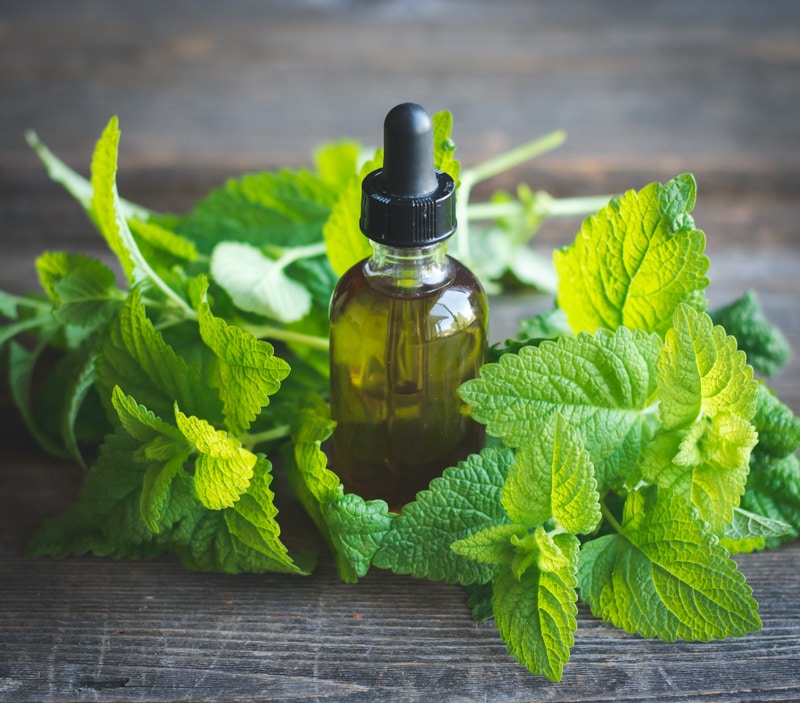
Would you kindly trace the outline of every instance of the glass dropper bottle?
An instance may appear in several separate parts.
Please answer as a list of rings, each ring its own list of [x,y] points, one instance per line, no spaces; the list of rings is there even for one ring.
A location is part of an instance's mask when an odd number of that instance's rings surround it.
[[[353,266],[340,280],[331,299],[330,316],[331,404],[335,427],[332,440],[332,467],[342,479],[346,490],[367,499],[382,498],[397,511],[444,470],[482,448],[482,428],[471,419],[456,390],[465,381],[475,377],[486,356],[488,311],[486,296],[477,278],[462,264],[446,254],[446,241],[455,231],[455,184],[449,175],[434,168],[433,125],[428,113],[418,104],[404,103],[390,110],[384,122],[384,166],[364,177],[360,229],[372,242],[373,255]]]

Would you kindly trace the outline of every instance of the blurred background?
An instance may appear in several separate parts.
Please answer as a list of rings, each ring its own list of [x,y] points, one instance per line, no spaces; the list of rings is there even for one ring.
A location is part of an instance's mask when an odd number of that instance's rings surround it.
[[[87,164],[93,144],[111,114],[119,115],[123,132],[121,170],[158,167],[231,171],[305,163],[319,141],[347,136],[378,144],[383,115],[394,103],[415,99],[431,111],[452,110],[460,158],[469,164],[556,128],[568,131],[568,141],[554,160],[558,168],[647,171],[651,169],[763,171],[776,164],[796,172],[800,139],[800,4],[795,0],[672,0],[657,2],[628,0],[268,0],[134,0],[4,0],[0,6],[0,163],[5,172],[37,166],[21,134],[26,127],[36,129],[45,142],[75,167]]]
[[[451,110],[458,156],[467,167],[558,128],[567,131],[567,142],[556,151],[485,184],[479,195],[523,181],[557,196],[611,193],[692,171],[698,179],[697,225],[706,232],[712,263],[711,303],[724,303],[750,286],[757,287],[768,313],[780,318],[792,338],[800,340],[800,325],[794,310],[800,261],[796,224],[800,219],[800,7],[798,0],[300,0],[70,0],[1,0],[0,11],[0,225],[2,257],[17,251],[19,265],[3,267],[0,288],[21,292],[36,288],[33,258],[46,247],[99,253],[104,248],[71,198],[49,179],[23,137],[32,128],[59,157],[87,175],[93,146],[111,115],[119,115],[122,133],[118,182],[122,196],[158,210],[184,212],[212,187],[245,171],[311,164],[312,151],[322,142],[346,137],[379,146],[385,112],[399,101],[414,100],[432,111]],[[581,219],[546,223],[537,245],[544,250],[570,242]]]

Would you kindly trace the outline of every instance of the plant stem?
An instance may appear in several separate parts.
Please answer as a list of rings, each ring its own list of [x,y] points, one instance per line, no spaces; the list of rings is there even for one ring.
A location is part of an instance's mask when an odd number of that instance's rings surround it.
[[[567,198],[542,198],[543,211],[545,216],[564,216],[590,214],[595,212],[607,204],[612,196],[594,196]],[[517,201],[495,203],[489,202],[477,203],[469,205],[466,212],[468,220],[491,220],[501,217],[516,216],[524,213],[524,205]]]
[[[553,150],[562,144],[566,137],[565,132],[558,130],[543,136],[533,141],[511,150],[467,170],[463,175],[462,179],[468,176],[472,185],[500,174],[536,157]]]
[[[259,444],[284,438],[290,435],[291,431],[291,425],[285,424],[257,433],[251,434],[247,434],[239,440],[246,449],[251,449]]]
[[[603,501],[600,502],[601,512],[603,516],[617,533],[623,534],[622,528]]]
[[[240,323],[239,326],[243,329],[259,339],[269,339],[276,340],[288,343],[297,343],[315,349],[324,351],[328,351],[329,347],[329,339],[295,332],[278,327],[267,325],[250,325],[246,323]]]

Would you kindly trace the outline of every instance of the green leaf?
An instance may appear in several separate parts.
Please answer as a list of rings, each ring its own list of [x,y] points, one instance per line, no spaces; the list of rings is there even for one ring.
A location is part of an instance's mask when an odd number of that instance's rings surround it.
[[[556,342],[545,341],[536,347],[524,347],[516,354],[504,354],[497,363],[486,364],[481,368],[479,377],[462,385],[459,392],[472,409],[473,418],[486,425],[488,434],[500,437],[511,447],[519,447],[537,434],[556,412],[560,413],[578,432],[595,467],[598,490],[603,490],[624,477],[637,458],[646,435],[655,387],[656,365],[661,344],[658,337],[639,330],[621,328],[613,332],[599,330],[593,335],[583,333],[573,337],[561,337]]]
[[[177,223],[176,232],[193,243],[201,254],[209,254],[220,241],[247,243],[255,247],[272,246],[289,247],[306,245],[321,240],[322,227],[333,206],[338,190],[332,183],[324,181],[310,171],[285,169],[280,171],[245,174],[241,178],[229,180],[224,186],[213,190],[208,197],[196,204],[192,212]]]
[[[88,471],[78,499],[61,514],[45,521],[25,550],[29,556],[49,556],[57,558],[91,552],[99,556],[129,557],[152,556],[163,551],[163,547],[153,542],[154,536],[142,519],[139,507],[141,485],[147,465],[130,460],[130,455],[138,449],[140,443],[119,427],[116,432],[108,436],[101,447],[97,460]]]
[[[766,540],[786,537],[792,533],[792,527],[782,521],[768,518],[739,508],[734,508],[732,521],[725,529],[724,537],[720,540],[720,544],[731,553],[746,553],[763,549],[766,545]]]
[[[373,561],[376,566],[404,574],[467,585],[489,580],[495,571],[492,567],[475,563],[454,552],[450,545],[480,529],[508,521],[499,499],[513,456],[509,450],[502,448],[488,448],[453,467],[447,468],[440,477],[434,479],[427,490],[421,491],[414,502],[405,505],[401,514],[395,519]]]
[[[350,566],[358,577],[366,575],[372,562],[373,557],[390,527],[394,516],[388,512],[387,502],[380,500],[366,501],[356,494],[344,494],[331,501],[327,501],[322,504],[322,514],[328,528],[335,552]]]
[[[155,329],[146,313],[139,288],[134,288],[118,313],[112,320],[99,353],[96,370],[102,398],[109,399],[114,386],[118,385],[161,417],[171,417],[175,401],[188,412],[206,417],[214,417],[213,410],[216,400],[209,398],[197,373],[165,342],[161,333]]]
[[[330,437],[334,424],[331,420],[329,406],[318,396],[310,396],[296,414],[292,430],[294,445],[292,454],[287,457],[286,466],[290,483],[295,493],[330,546],[335,558],[340,578],[350,584],[366,574],[375,551],[380,544],[393,517],[384,501],[365,501],[354,494],[345,494],[338,476],[327,467],[327,457],[320,446]]]
[[[502,503],[509,517],[514,522],[531,528],[554,517],[566,532],[574,534],[590,533],[596,527],[601,518],[599,501],[592,463],[576,430],[557,412],[537,434],[521,445],[517,451],[502,493]]]
[[[520,540],[527,536],[528,530],[525,526],[518,524],[503,523],[490,525],[452,543],[451,548],[455,553],[476,562],[493,565],[510,564],[515,556],[515,544],[510,541],[514,538]]]
[[[579,542],[575,536],[567,534],[555,535],[554,542],[563,557],[561,564],[555,569],[530,568],[517,577],[510,568],[501,568],[493,580],[493,607],[496,625],[510,653],[533,674],[542,674],[554,682],[561,679],[564,664],[567,663],[577,627],[576,586]]]
[[[124,294],[116,288],[113,272],[101,262],[90,257],[62,252],[46,252],[37,259],[37,269],[41,284],[55,305],[54,315],[60,322],[85,327],[94,327],[108,321],[124,299]]]
[[[680,303],[701,304],[699,293],[709,284],[705,276],[709,262],[704,253],[705,235],[694,227],[690,214],[694,205],[696,186],[692,175],[682,175],[664,184],[652,183],[638,192],[630,191],[584,221],[574,243],[564,250],[555,252],[554,260],[558,278],[558,304],[564,311],[573,330],[591,332],[599,328],[615,329],[621,326],[663,334],[671,326],[673,312]]]
[[[781,458],[772,457],[766,454],[754,454],[751,460],[751,468],[746,492],[742,500],[742,507],[749,511],[770,519],[779,521],[789,525],[790,529],[784,537],[776,538],[767,538],[767,545],[771,546],[800,536],[800,457],[796,454],[790,454]]]
[[[195,463],[194,485],[200,502],[209,509],[216,510],[233,506],[247,489],[253,476],[253,469],[257,460],[257,456],[243,448],[240,442],[226,433],[218,430],[201,418],[186,415],[175,405],[175,417],[179,430],[192,444],[199,455]]]
[[[758,433],[758,443],[755,448],[756,452],[775,457],[783,457],[800,449],[800,418],[796,417],[791,409],[779,400],[776,394],[764,384],[759,384],[756,408],[752,421]]]
[[[298,564],[290,555],[288,550],[280,539],[281,530],[276,518],[278,513],[274,503],[274,494],[270,487],[272,479],[271,464],[265,457],[259,456],[253,467],[252,480],[246,490],[232,508],[225,510],[225,520],[232,539],[234,549],[241,563],[248,566],[247,571],[275,571],[285,573],[308,574],[310,564],[306,563]]]
[[[135,219],[129,219],[128,224],[131,231],[137,240],[145,243],[162,254],[166,254],[171,258],[192,262],[198,260],[198,252],[193,242],[154,221]]]
[[[711,316],[715,323],[725,328],[727,332],[735,337],[739,348],[745,352],[749,363],[757,370],[767,375],[773,375],[791,359],[791,348],[784,334],[766,318],[756,293],[752,290],[746,292],[742,297],[712,312]]]
[[[271,396],[277,392],[290,370],[288,363],[275,355],[271,344],[257,339],[240,328],[227,323],[221,318],[214,316],[206,302],[202,302],[198,309],[199,330],[204,343],[215,354],[216,362],[210,372],[210,382],[219,391],[227,424],[230,431],[237,434],[248,429],[263,407],[269,404]]]
[[[584,544],[581,550],[579,572],[581,599],[588,603],[594,614],[629,632],[670,641],[678,639],[707,641],[730,636],[741,636],[760,629],[756,603],[735,563],[687,502],[658,487],[648,487],[631,492],[626,499],[622,524],[618,534],[609,534]]]
[[[49,342],[49,335],[39,340],[33,350],[29,351],[14,341],[8,342],[9,378],[9,388],[11,397],[27,429],[42,449],[55,456],[63,457],[68,455],[67,450],[54,434],[51,428],[38,422],[34,406],[33,387],[34,372],[39,358]]]
[[[161,525],[170,502],[172,482],[184,465],[193,447],[176,427],[165,422],[154,413],[121,390],[119,386],[115,386],[112,395],[112,403],[121,424],[130,436],[139,441],[141,445],[131,456],[131,460],[148,463],[148,468],[144,476],[140,504],[142,516],[149,529],[156,533],[161,532]]]
[[[695,422],[699,416],[712,417],[725,413],[749,420],[756,410],[757,386],[744,353],[737,349],[736,340],[726,334],[722,327],[714,326],[710,317],[682,304],[675,312],[673,326],[666,334],[664,350],[659,361],[658,384],[662,424],[667,429],[682,427]]]
[[[311,310],[312,298],[309,290],[299,282],[287,276],[281,261],[267,258],[255,247],[242,243],[223,241],[214,248],[211,261],[211,273],[215,280],[230,296],[236,306],[242,310],[255,313],[282,322],[292,322],[300,319]]]

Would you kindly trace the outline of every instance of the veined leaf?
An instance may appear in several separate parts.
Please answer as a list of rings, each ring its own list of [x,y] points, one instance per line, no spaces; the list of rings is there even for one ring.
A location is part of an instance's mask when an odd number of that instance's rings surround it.
[[[579,573],[581,599],[590,605],[592,612],[629,632],[670,641],[678,639],[707,641],[732,636],[741,636],[760,629],[757,607],[744,578],[728,555],[687,502],[656,486],[630,492],[626,500],[623,518],[619,533],[607,535],[584,544],[581,549]]]
[[[500,502],[501,490],[514,455],[507,449],[488,448],[453,467],[444,470],[443,475],[432,480],[428,489],[420,492],[414,502],[405,505],[400,515],[395,518],[374,559],[375,566],[405,574],[456,583],[469,584],[488,581],[494,573],[494,567],[476,563],[451,550],[451,544],[483,528],[508,521]]]
[[[270,487],[272,479],[271,464],[265,457],[259,456],[253,467],[252,478],[246,490],[232,507],[224,511],[225,520],[232,539],[233,547],[241,563],[248,564],[252,558],[247,552],[254,553],[269,560],[264,565],[261,557],[254,560],[260,566],[246,570],[261,571],[267,570],[287,573],[308,574],[311,566],[305,559],[299,565],[290,555],[288,550],[280,538],[281,530],[276,518],[278,513],[274,503],[274,494]]]
[[[63,252],[46,252],[37,259],[36,265],[41,285],[55,304],[54,316],[61,322],[86,327],[94,327],[107,321],[119,306],[125,295],[115,287],[114,273],[101,262],[91,257]]]
[[[257,460],[256,455],[243,448],[240,442],[226,433],[218,430],[201,418],[185,415],[176,405],[175,418],[179,429],[186,439],[190,441],[198,453],[195,464],[194,485],[199,500],[207,509],[216,510],[233,506],[247,489],[253,476],[253,469]]]
[[[691,502],[719,535],[732,518],[732,511],[739,503],[747,478],[750,454],[757,440],[757,433],[749,421],[756,410],[757,386],[743,353],[737,350],[735,340],[720,327],[714,327],[709,316],[682,305],[676,310],[674,327],[667,332],[657,378],[661,417],[665,432],[646,449],[642,464],[644,479],[671,489]]]
[[[755,369],[767,375],[772,375],[791,359],[791,347],[782,332],[768,320],[764,313],[757,295],[754,291],[747,291],[742,297],[710,313],[715,323],[724,327],[727,332],[736,338],[738,347],[746,353],[748,361]]]
[[[601,517],[593,466],[576,430],[575,431],[557,411],[548,423],[542,426],[536,437],[524,442],[517,451],[502,493],[502,503],[509,517],[514,522],[531,528],[554,517],[566,532],[574,534],[589,533],[595,528]]]
[[[498,362],[484,365],[478,378],[464,383],[458,392],[472,408],[472,418],[486,425],[488,434],[500,437],[511,447],[519,447],[537,434],[556,412],[560,413],[578,432],[595,467],[599,491],[622,479],[635,463],[646,435],[655,387],[656,365],[661,344],[658,337],[639,330],[621,328],[613,332],[599,330],[593,335],[583,333],[573,337],[563,337],[554,342],[545,341],[536,347],[524,347],[516,354],[504,354]]]
[[[261,409],[269,404],[271,395],[275,394],[290,371],[288,363],[275,355],[271,344],[257,339],[240,328],[227,323],[221,318],[214,316],[206,302],[201,302],[198,309],[198,317],[200,334],[206,346],[214,352],[216,363],[211,374],[211,383],[219,390],[227,423],[231,432],[238,433],[247,429],[256,418]]]
[[[182,357],[178,356],[166,342],[147,316],[139,288],[134,288],[108,328],[97,362],[97,378],[104,398],[109,400],[114,386],[119,385],[127,393],[162,417],[172,416],[174,401],[189,412],[209,417],[208,411],[209,401],[198,379]]]
[[[681,175],[665,184],[652,183],[638,192],[630,191],[585,220],[574,243],[564,250],[555,252],[554,260],[558,278],[558,304],[564,311],[573,330],[592,332],[599,328],[615,329],[621,326],[664,334],[671,325],[673,312],[680,303],[688,303],[695,307],[702,304],[701,292],[709,283],[705,276],[709,262],[704,253],[705,235],[694,227],[690,214],[694,205],[696,186],[692,175]]]
[[[351,584],[365,575],[393,517],[384,501],[377,500],[365,501],[355,494],[346,494],[338,476],[327,467],[327,458],[320,445],[330,437],[334,424],[331,420],[329,406],[319,396],[311,395],[297,414],[292,428],[293,454],[287,457],[286,466],[290,483],[295,493],[333,551],[340,579]]]
[[[300,319],[310,311],[313,297],[307,288],[299,282],[289,277],[280,261],[267,258],[256,248],[248,244],[227,241],[223,241],[214,248],[211,261],[211,272],[215,280],[230,296],[236,306],[242,310],[255,313],[282,322],[292,322]]]
[[[562,563],[554,569],[530,568],[517,577],[509,567],[501,568],[493,580],[493,594],[492,601],[496,625],[511,654],[532,673],[545,675],[551,681],[560,681],[564,665],[568,660],[577,627],[576,587],[579,542],[575,536],[563,533],[555,536],[554,542],[563,557]]]

